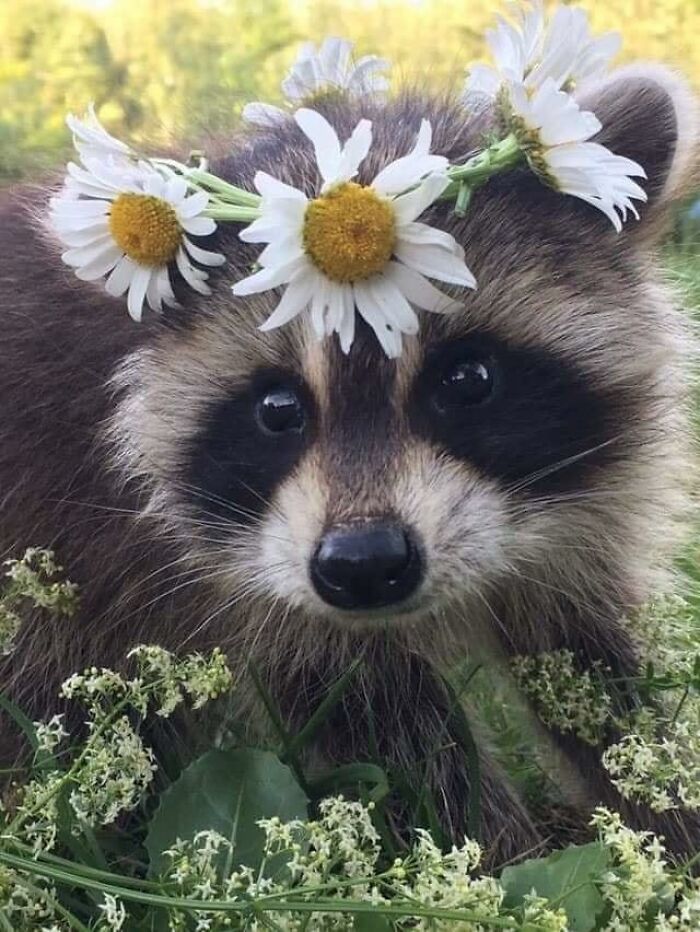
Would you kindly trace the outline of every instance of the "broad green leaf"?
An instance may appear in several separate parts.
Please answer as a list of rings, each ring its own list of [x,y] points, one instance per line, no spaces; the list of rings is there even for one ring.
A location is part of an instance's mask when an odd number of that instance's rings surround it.
[[[390,932],[393,927],[389,919],[377,911],[376,913],[363,913],[355,915],[353,927],[356,932]]]
[[[214,830],[235,842],[231,868],[243,864],[257,870],[262,862],[264,834],[256,823],[259,819],[277,816],[283,821],[307,818],[308,801],[289,768],[270,752],[252,749],[237,749],[225,751],[215,750],[205,754],[184,770],[181,776],[162,796],[160,805],[150,823],[146,844],[150,859],[150,873],[158,875],[167,865],[168,859],[162,854],[179,839],[191,839],[199,831]]]
[[[503,870],[500,879],[506,893],[504,904],[510,908],[516,908],[522,904],[525,895],[534,891],[540,896],[546,898],[566,911],[571,932],[589,932],[595,928],[597,918],[604,908],[604,902],[595,884],[609,867],[609,852],[599,841],[581,846],[572,846],[543,858],[530,860]]]

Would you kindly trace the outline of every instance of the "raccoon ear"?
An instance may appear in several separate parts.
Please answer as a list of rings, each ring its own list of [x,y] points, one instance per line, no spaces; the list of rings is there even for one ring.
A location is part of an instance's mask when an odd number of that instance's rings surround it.
[[[657,236],[663,232],[663,224],[649,222],[666,218],[668,206],[689,192],[695,184],[700,183],[700,125],[698,103],[685,81],[670,70],[659,65],[633,65],[619,69],[600,82],[583,86],[577,96],[582,108],[592,110],[604,126],[594,141],[603,144],[616,154],[633,159],[643,167],[648,177],[640,182],[649,198],[647,203],[639,205],[641,220],[640,231]],[[636,226],[632,220],[628,226]]]

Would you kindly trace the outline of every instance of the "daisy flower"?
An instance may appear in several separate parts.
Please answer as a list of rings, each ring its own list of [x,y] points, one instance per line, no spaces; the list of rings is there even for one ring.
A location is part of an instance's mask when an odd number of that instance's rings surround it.
[[[105,288],[111,296],[120,296],[128,292],[127,303],[131,318],[141,320],[144,301],[155,311],[160,311],[163,305],[176,306],[170,279],[170,268],[173,263],[187,283],[200,294],[208,295],[207,273],[194,266],[191,259],[204,266],[218,266],[226,260],[223,255],[205,250],[194,244],[188,236],[205,236],[214,232],[217,224],[203,214],[210,198],[206,192],[188,193],[188,183],[180,176],[165,177],[145,162],[133,163],[99,159],[82,154],[82,165],[68,164],[68,184],[50,203],[49,226],[67,248],[62,255],[63,262],[74,268],[78,278],[91,282],[106,275]]]
[[[296,122],[313,145],[322,185],[319,195],[309,200],[303,192],[259,171],[254,183],[262,197],[260,217],[239,234],[244,242],[268,244],[259,257],[260,270],[233,286],[234,295],[247,295],[286,286],[280,302],[262,327],[263,331],[282,326],[310,307],[312,324],[319,339],[336,331],[345,354],[351,349],[355,330],[355,308],[372,328],[389,358],[401,353],[402,334],[415,334],[419,327],[414,307],[436,312],[450,311],[456,304],[427,280],[431,278],[454,285],[475,288],[475,278],[464,263],[464,252],[451,235],[417,221],[420,216],[442,193],[448,184],[446,158],[429,153],[432,134],[430,122],[423,120],[413,151],[384,167],[368,186],[353,181],[373,142],[370,121],[361,120],[343,147],[331,125],[316,111],[301,108],[295,115]]]
[[[523,84],[512,84],[508,93],[511,110],[510,127],[518,139],[534,171],[557,190],[583,199],[605,213],[619,232],[628,213],[639,216],[632,200],[646,201],[646,194],[633,177],[646,178],[645,170],[635,161],[614,154],[604,146],[589,141],[602,127],[593,113],[582,110],[571,96],[558,88],[554,79],[548,77],[532,96]]]
[[[532,94],[548,79],[552,79],[557,88],[570,88],[584,80],[599,75],[606,70],[611,59],[620,50],[621,40],[617,33],[611,33],[595,38],[590,31],[587,12],[582,9],[566,6],[557,7],[547,27],[542,6],[539,0],[527,6],[511,5],[512,22],[499,18],[496,28],[487,32],[487,42],[494,60],[494,66],[478,65],[472,67],[465,89],[467,93],[484,95],[495,99],[502,87],[512,82],[522,84]]]
[[[331,37],[325,39],[318,51],[312,42],[302,45],[297,58],[281,85],[285,98],[294,105],[312,102],[320,97],[337,93],[356,95],[384,93],[388,88],[388,81],[383,73],[390,67],[388,62],[374,55],[364,56],[355,62],[352,57],[353,43],[346,39]],[[265,126],[274,125],[288,115],[287,111],[264,103],[256,102],[245,106],[242,117],[249,122]]]
[[[132,154],[128,145],[112,136],[101,124],[94,111],[94,104],[89,104],[86,118],[80,119],[71,114],[66,117],[66,123],[72,134],[74,145],[81,158],[92,158],[125,161],[129,159]]]

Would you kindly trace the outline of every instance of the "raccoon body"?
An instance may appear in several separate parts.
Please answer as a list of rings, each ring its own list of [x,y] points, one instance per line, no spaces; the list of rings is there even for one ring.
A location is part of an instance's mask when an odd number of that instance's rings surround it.
[[[692,337],[660,270],[657,250],[672,204],[690,178],[697,136],[692,105],[678,81],[660,69],[624,70],[582,94],[604,125],[599,141],[646,167],[649,201],[619,236],[598,210],[549,189],[523,169],[495,179],[477,193],[465,219],[437,204],[427,218],[461,242],[481,287],[453,315],[422,315],[420,334],[407,339],[400,359],[387,360],[370,331],[362,326],[348,356],[332,341],[318,343],[305,319],[268,334],[257,329],[273,307],[273,298],[233,299],[230,283],[246,274],[257,255],[231,228],[217,231],[216,246],[230,261],[213,275],[214,295],[205,301],[182,293],[183,309],[136,328],[116,301],[73,279],[31,214],[38,192],[13,191],[0,201],[3,321],[0,348],[0,552],[12,557],[34,544],[53,547],[83,594],[79,615],[68,623],[27,616],[13,654],[2,666],[3,687],[38,716],[53,707],[59,681],[85,665],[120,665],[131,645],[156,642],[178,652],[222,645],[236,670],[254,659],[290,728],[299,727],[355,656],[364,660],[313,751],[325,763],[382,758],[392,767],[420,773],[437,799],[443,826],[456,841],[465,832],[469,776],[456,749],[450,702],[440,675],[467,658],[571,649],[582,668],[601,661],[616,677],[636,672],[637,650],[621,620],[660,584],[686,513],[689,360]],[[482,145],[493,124],[490,112],[408,92],[394,101],[328,102],[324,113],[344,140],[361,117],[372,118],[375,143],[361,170],[361,183],[411,148],[422,118],[433,123],[433,150],[457,162]],[[213,170],[247,188],[259,169],[312,193],[318,184],[313,153],[292,120],[240,137]],[[481,766],[482,840],[500,861],[540,845],[541,834],[485,750]],[[620,803],[605,776],[597,749],[554,733],[553,739],[592,801]],[[696,846],[700,837],[688,813],[655,823],[649,813],[626,807],[631,821],[661,828],[677,851]],[[241,699],[244,719],[254,724],[263,719],[251,694]]]

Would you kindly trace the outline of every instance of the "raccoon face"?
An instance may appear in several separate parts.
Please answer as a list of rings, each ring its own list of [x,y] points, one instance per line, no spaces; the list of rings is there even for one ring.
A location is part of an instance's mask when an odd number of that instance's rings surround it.
[[[685,396],[682,358],[687,337],[651,259],[670,195],[669,180],[680,157],[678,104],[665,73],[648,78],[628,73],[593,91],[595,111],[620,137],[600,140],[647,167],[649,201],[637,226],[632,221],[619,236],[586,204],[551,191],[524,172],[496,179],[476,195],[465,220],[441,207],[433,208],[427,222],[449,231],[463,246],[481,289],[458,295],[462,308],[449,316],[423,314],[420,334],[407,338],[399,360],[387,360],[371,332],[362,327],[347,357],[332,340],[319,345],[304,319],[271,334],[258,331],[274,301],[233,299],[228,285],[256,259],[233,235],[216,245],[229,253],[235,274],[221,275],[214,300],[158,337],[125,367],[120,384],[126,390],[115,422],[122,462],[150,488],[151,511],[179,538],[219,591],[222,614],[239,601],[264,607],[268,617],[319,619],[355,629],[387,620],[409,625],[431,619],[493,615],[494,598],[534,598],[540,606],[555,593],[583,603],[610,597],[623,564],[642,586],[655,559],[644,548],[676,509],[677,479],[674,464],[681,455]],[[370,178],[384,162],[409,151],[423,115],[436,127],[434,149],[454,159],[472,150],[488,129],[488,113],[471,117],[456,106],[407,97],[383,107],[336,104],[325,114],[344,136],[361,115],[371,115],[379,145],[366,169]],[[312,191],[317,181],[304,140],[291,122],[243,141],[234,156],[216,169],[238,183],[249,184],[255,167]]]

